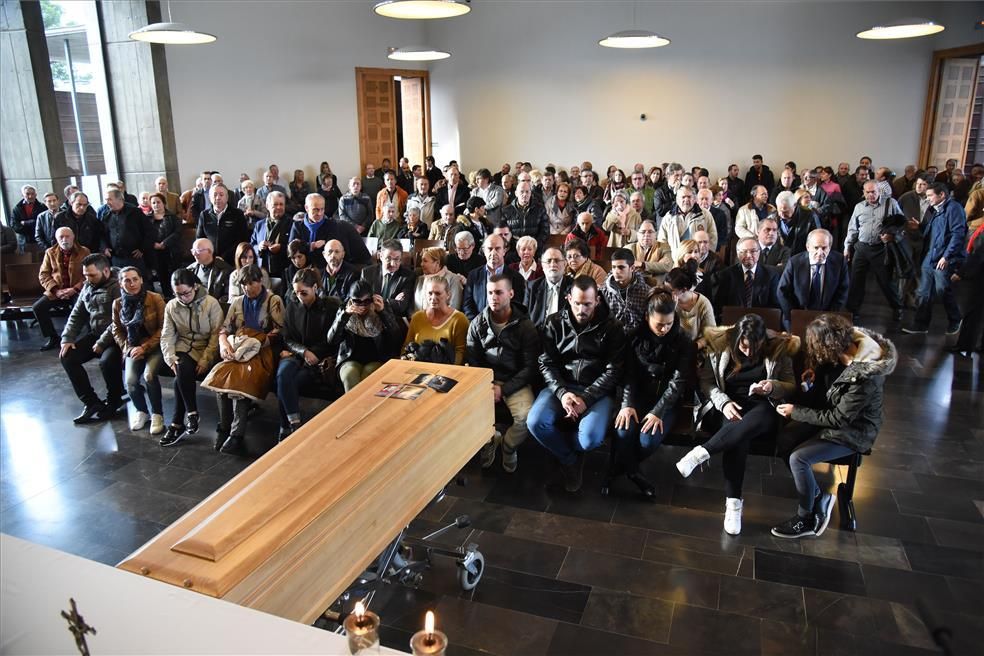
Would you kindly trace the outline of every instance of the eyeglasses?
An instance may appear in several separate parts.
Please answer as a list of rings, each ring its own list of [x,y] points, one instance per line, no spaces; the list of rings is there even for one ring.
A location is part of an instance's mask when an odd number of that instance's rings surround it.
[[[744,250],[739,250],[736,252],[740,255],[751,254],[755,254],[760,253],[760,249],[752,249],[746,250],[742,249]]]
[[[351,301],[354,305],[361,306],[368,306],[372,304],[373,300],[371,297],[358,299],[356,298],[352,298]]]
[[[202,254],[207,252],[209,253],[213,251],[210,249],[193,249],[195,248],[191,249],[191,253],[194,255]]]
[[[195,293],[195,289],[193,288],[189,290],[184,292],[178,292],[177,291],[176,296],[180,298],[186,298],[194,295]]]

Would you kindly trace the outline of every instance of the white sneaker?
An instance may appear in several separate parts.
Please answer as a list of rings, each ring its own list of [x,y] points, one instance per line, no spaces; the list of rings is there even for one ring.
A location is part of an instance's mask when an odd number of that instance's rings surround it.
[[[165,431],[165,427],[164,420],[163,416],[159,414],[153,414],[151,417],[150,435],[156,435],[161,434]]]
[[[738,535],[741,531],[741,521],[743,506],[743,500],[739,498],[726,498],[726,509],[724,521],[724,530],[731,535]]]
[[[150,418],[148,414],[138,410],[134,415],[130,422],[130,431],[138,431],[144,428]]]
[[[689,477],[693,470],[703,463],[709,461],[710,455],[703,446],[697,446],[685,455],[681,460],[676,463],[676,467],[683,477]]]

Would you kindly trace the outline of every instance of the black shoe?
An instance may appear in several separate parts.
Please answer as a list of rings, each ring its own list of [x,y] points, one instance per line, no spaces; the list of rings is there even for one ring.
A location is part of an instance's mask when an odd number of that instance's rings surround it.
[[[564,488],[567,492],[572,493],[578,492],[581,488],[583,483],[583,470],[584,458],[583,454],[578,453],[575,462],[569,465],[561,465],[564,482]]]
[[[814,519],[813,532],[818,538],[825,531],[830,521],[834,504],[835,498],[832,494],[823,492],[815,503],[814,512]]]
[[[914,325],[912,326],[901,327],[901,332],[907,334],[928,334],[928,328],[924,328]]]
[[[103,409],[99,414],[99,419],[104,420],[109,420],[115,418],[121,409],[125,409],[125,403],[120,399],[107,399],[103,404]]]
[[[636,472],[627,475],[628,480],[634,483],[639,489],[642,495],[649,500],[653,500],[656,495],[656,487],[644,476],[640,473]]]
[[[47,351],[57,349],[60,345],[60,340],[56,337],[53,336],[48,338],[44,344],[40,347],[39,351]]]
[[[903,319],[903,310],[904,309],[900,308],[895,310],[894,309],[893,318],[895,322],[901,322]]]
[[[221,453],[236,455],[245,455],[246,451],[243,436],[230,436],[225,441],[220,450]]]
[[[814,516],[804,518],[797,515],[781,524],[771,529],[772,535],[781,538],[798,538],[815,535],[813,527],[813,522]]]
[[[85,405],[80,415],[76,416],[73,420],[74,424],[78,425],[90,423],[101,416],[105,409],[105,407],[102,402],[98,402]]]
[[[180,426],[170,425],[167,429],[164,436],[159,441],[159,446],[164,447],[168,447],[176,445],[181,440],[185,437],[184,427]]]
[[[254,418],[259,411],[260,407],[258,403],[254,401],[250,401],[249,407],[247,411],[247,418],[250,419]]]
[[[217,430],[215,439],[213,445],[213,447],[216,452],[220,452],[224,444],[229,437],[229,434],[220,430]]]
[[[196,411],[196,413],[192,413],[186,414],[185,419],[185,427],[188,434],[196,434],[199,429],[199,415]]]
[[[955,323],[949,323],[946,333],[947,336],[952,336],[957,335],[960,331],[962,327],[962,320]]]
[[[278,440],[278,444],[286,439],[295,431],[299,428],[300,424],[293,424],[287,427],[281,427],[279,433]]]

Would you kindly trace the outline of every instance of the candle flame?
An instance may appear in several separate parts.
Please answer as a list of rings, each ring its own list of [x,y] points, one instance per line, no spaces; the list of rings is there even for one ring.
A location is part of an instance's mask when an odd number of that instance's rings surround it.
[[[354,613],[358,619],[362,619],[365,613],[365,605],[360,601],[355,603]]]
[[[435,617],[433,611],[427,611],[425,618],[425,631],[428,635],[432,635],[434,633],[435,623]]]

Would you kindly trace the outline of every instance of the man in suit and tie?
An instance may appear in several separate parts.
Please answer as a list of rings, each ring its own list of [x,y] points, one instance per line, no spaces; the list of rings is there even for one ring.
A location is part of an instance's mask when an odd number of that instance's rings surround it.
[[[483,312],[488,303],[487,292],[487,283],[490,277],[497,274],[503,274],[510,278],[515,299],[526,299],[525,279],[518,271],[505,266],[505,245],[502,237],[496,234],[492,234],[485,238],[482,249],[486,259],[486,264],[471,271],[468,275],[464,293],[463,306],[463,311],[470,321]]]
[[[567,294],[570,290],[573,278],[566,274],[566,261],[563,253],[558,247],[547,247],[540,258],[544,276],[530,282],[527,294],[527,302],[530,318],[539,329],[543,328],[547,317],[563,308]]]
[[[435,207],[440,208],[450,204],[454,209],[454,214],[456,217],[464,214],[467,202],[471,194],[466,184],[462,183],[460,173],[457,168],[452,167],[448,172],[448,180],[446,185],[436,192]]]
[[[784,326],[789,330],[791,309],[799,309],[822,311],[842,311],[846,303],[849,287],[849,273],[846,261],[840,253],[831,250],[833,239],[832,234],[824,229],[815,229],[808,235],[806,251],[792,257],[782,273],[778,288],[778,300],[781,306]]]
[[[396,315],[409,318],[413,305],[415,282],[415,275],[411,270],[402,266],[402,258],[403,254],[401,242],[395,239],[383,241],[380,250],[380,264],[369,266],[362,270],[361,277],[372,285],[373,293],[381,295]]]
[[[784,267],[790,256],[790,249],[782,245],[779,239],[779,232],[778,223],[772,216],[760,221],[757,230],[760,252],[759,259],[760,263],[780,269]]]
[[[712,278],[713,304],[716,316],[721,317],[723,306],[758,307],[767,307],[778,308],[777,289],[779,278],[779,271],[774,267],[760,263],[760,248],[758,240],[753,237],[739,240],[736,251],[738,262],[721,270]]]

